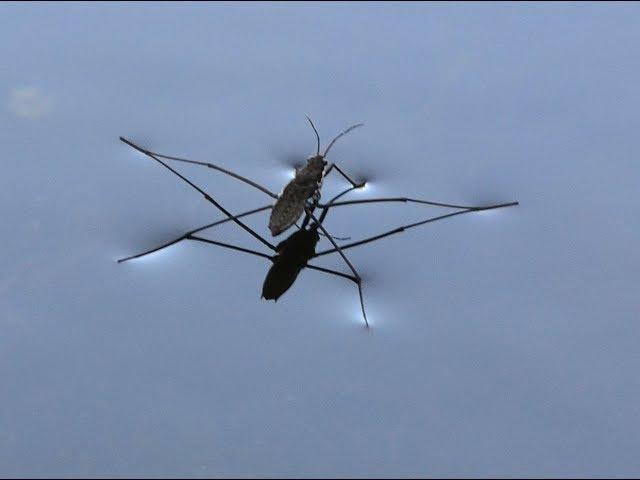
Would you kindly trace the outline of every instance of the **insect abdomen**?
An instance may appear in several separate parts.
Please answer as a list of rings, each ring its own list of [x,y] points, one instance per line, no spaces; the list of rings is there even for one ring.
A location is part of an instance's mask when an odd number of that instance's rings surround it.
[[[285,188],[272,209],[269,224],[269,228],[273,236],[277,236],[287,229],[297,221],[303,213],[305,203],[310,194],[307,189],[301,188],[292,181]]]
[[[271,215],[269,223],[269,229],[274,237],[286,230],[298,220],[304,211],[305,202],[317,191],[322,182],[324,163],[323,157],[313,157],[308,160],[308,164],[296,172],[296,177],[288,183],[279,197],[272,209]]]

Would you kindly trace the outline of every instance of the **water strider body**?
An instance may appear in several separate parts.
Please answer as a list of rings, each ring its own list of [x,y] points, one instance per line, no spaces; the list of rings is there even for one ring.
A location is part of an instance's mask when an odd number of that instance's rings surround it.
[[[308,200],[319,201],[324,173],[327,163],[321,155],[309,158],[306,165],[296,170],[296,176],[286,185],[273,206],[270,217],[268,227],[274,237],[291,227],[302,215]]]
[[[314,208],[320,200],[322,183],[323,179],[334,167],[351,183],[354,188],[362,188],[366,182],[356,184],[334,164],[329,164],[325,159],[330,149],[338,139],[352,130],[363,125],[361,124],[353,125],[334,138],[323,154],[320,154],[320,141],[318,133],[312,121],[307,117],[317,137],[317,151],[315,155],[308,158],[306,165],[297,169],[295,176],[283,189],[273,206],[268,225],[272,236],[277,236],[297,222],[304,212],[306,207]]]

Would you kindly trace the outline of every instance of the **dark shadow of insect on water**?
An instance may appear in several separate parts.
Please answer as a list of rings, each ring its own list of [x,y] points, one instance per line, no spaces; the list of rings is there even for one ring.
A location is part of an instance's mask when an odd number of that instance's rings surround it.
[[[365,327],[369,327],[363,298],[361,277],[343,251],[375,241],[432,222],[467,213],[513,206],[519,202],[512,202],[486,206],[464,206],[404,197],[393,197],[338,201],[341,197],[356,189],[364,187],[366,182],[355,182],[337,165],[326,161],[327,154],[337,140],[362,124],[354,125],[336,136],[321,155],[320,150],[320,137],[311,120],[307,117],[317,137],[317,153],[308,158],[306,165],[296,170],[296,175],[283,189],[279,196],[256,182],[214,164],[159,154],[145,149],[122,137],[120,140],[159,163],[193,188],[225,215],[224,219],[196,228],[168,242],[141,253],[118,260],[119,263],[144,256],[184,240],[198,241],[261,257],[269,260],[273,263],[263,283],[262,298],[277,300],[292,286],[301,271],[306,268],[345,278],[356,284]],[[326,229],[323,224],[330,210],[342,206],[390,202],[414,203],[452,208],[457,211],[401,226],[385,232],[350,243],[338,245],[335,238]],[[175,170],[161,159],[197,164],[222,172],[250,185],[275,199],[275,203],[233,215],[205,191]],[[270,254],[198,236],[197,233],[227,222],[234,222],[270,250]],[[281,234],[303,217],[302,225],[287,238],[275,246],[244,223],[241,218],[261,212],[271,210],[269,228],[273,236]],[[320,203],[322,183],[325,177],[334,169],[352,185],[325,203]],[[311,259],[337,252],[350,270],[349,274],[310,264]],[[316,247],[322,234],[331,242],[333,248],[316,252]],[[319,218],[314,212],[320,210]]]

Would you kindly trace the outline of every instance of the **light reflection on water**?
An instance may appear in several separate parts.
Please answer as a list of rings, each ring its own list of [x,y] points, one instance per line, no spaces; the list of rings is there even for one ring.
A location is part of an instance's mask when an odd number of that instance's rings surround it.
[[[359,189],[357,189],[358,192],[363,193],[372,193],[375,189],[373,184],[369,181],[367,181],[363,187]]]
[[[146,264],[157,263],[161,261],[165,261],[172,256],[176,256],[172,253],[178,248],[178,244],[175,244],[155,252],[150,253],[140,257],[131,259],[121,263],[124,264]],[[123,258],[136,253],[137,252],[132,252],[119,257],[113,260],[117,262],[118,259]]]

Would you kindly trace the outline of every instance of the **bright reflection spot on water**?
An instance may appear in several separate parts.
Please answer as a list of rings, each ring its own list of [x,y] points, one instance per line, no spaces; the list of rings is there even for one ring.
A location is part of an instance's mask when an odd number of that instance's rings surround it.
[[[477,216],[481,215],[484,216],[489,216],[493,217],[497,216],[507,210],[515,207],[509,206],[511,207],[505,207],[487,210],[480,210],[473,213]]]
[[[379,185],[378,184],[367,181],[363,187],[353,190],[352,194],[359,196],[365,196],[368,198],[374,198],[375,196],[379,196],[383,195]]]
[[[145,262],[149,263],[152,262],[156,262],[160,259],[164,261],[172,254],[171,252],[177,248],[177,245],[172,245],[154,252],[140,257],[131,259],[121,263],[125,264],[134,262],[136,263]],[[125,255],[118,258],[125,258],[130,255]]]
[[[293,168],[289,169],[283,170],[281,172],[282,179],[283,177],[287,182],[294,178],[296,174],[296,170]]]
[[[361,327],[366,330],[366,324],[362,312],[359,301],[356,299],[355,305],[350,309],[351,315],[350,313],[349,318],[354,325]],[[367,320],[370,328],[374,328],[375,325],[377,325],[377,321],[375,324],[372,320],[371,312],[365,303],[365,307],[367,315]],[[365,300],[366,303],[366,297]]]
[[[373,189],[374,191],[374,186],[372,186],[371,182],[366,182],[364,186],[363,187],[356,190],[357,191],[363,193],[370,193]]]

